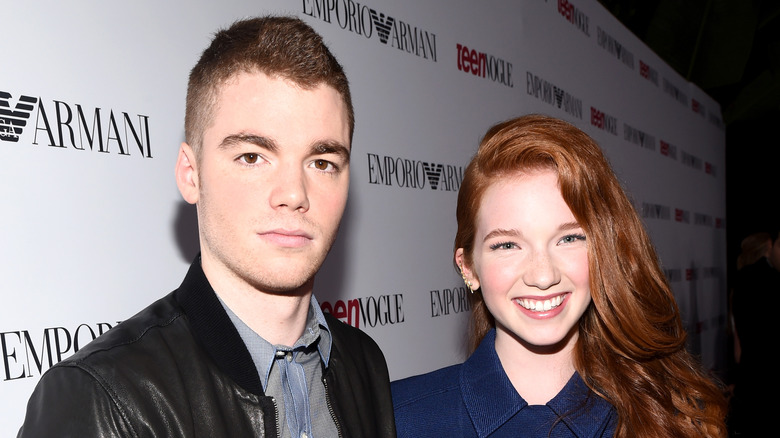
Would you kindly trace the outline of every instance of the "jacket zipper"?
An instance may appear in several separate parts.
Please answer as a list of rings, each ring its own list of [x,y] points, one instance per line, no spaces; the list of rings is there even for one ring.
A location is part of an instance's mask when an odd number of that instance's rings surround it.
[[[338,432],[338,437],[343,438],[343,434],[341,426],[338,420],[332,407],[327,381],[325,377],[322,378],[324,386],[327,406]]]
[[[275,423],[277,431],[277,435],[276,433],[277,438],[281,438],[281,430],[279,422],[279,412],[276,400],[274,397],[271,397],[272,403],[273,401],[275,416]]]

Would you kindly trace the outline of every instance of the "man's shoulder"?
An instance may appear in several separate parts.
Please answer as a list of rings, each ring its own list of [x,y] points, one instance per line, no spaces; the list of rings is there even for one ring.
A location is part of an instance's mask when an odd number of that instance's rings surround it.
[[[345,346],[351,349],[356,348],[361,349],[366,348],[379,350],[378,344],[367,334],[358,328],[352,326],[336,318],[329,313],[325,312],[324,315],[330,332],[334,342]]]
[[[90,365],[95,366],[101,363],[121,364],[123,356],[127,361],[136,355],[139,350],[158,348],[155,345],[176,334],[182,328],[174,323],[182,317],[183,313],[177,304],[173,293],[157,300],[128,319],[123,321],[82,348],[72,356],[54,366],[69,366]]]
[[[332,346],[330,361],[336,373],[344,373],[364,376],[376,382],[382,382],[387,386],[389,403],[389,373],[384,353],[374,339],[358,328],[349,325],[341,321],[326,312],[325,316],[331,336]]]

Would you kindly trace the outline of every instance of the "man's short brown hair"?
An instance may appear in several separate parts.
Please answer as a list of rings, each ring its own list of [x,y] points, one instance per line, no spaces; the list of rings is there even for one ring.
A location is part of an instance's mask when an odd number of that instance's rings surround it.
[[[321,36],[298,17],[266,16],[237,21],[228,28],[217,32],[209,47],[204,51],[190,74],[187,93],[185,119],[185,139],[199,157],[204,132],[211,122],[220,89],[228,80],[241,73],[260,73],[289,80],[306,89],[311,89],[321,84],[331,86],[342,96],[347,112],[351,140],[354,129],[354,112],[347,78],[342,67],[324,43]]]

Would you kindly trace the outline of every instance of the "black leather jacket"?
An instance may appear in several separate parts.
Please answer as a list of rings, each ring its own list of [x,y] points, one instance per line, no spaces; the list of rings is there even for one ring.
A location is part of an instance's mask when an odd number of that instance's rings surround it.
[[[263,394],[261,382],[249,353],[196,261],[191,267],[180,288],[115,327],[67,359],[50,368],[42,377],[29,401],[25,421],[17,437],[276,437],[278,420],[274,400]],[[333,341],[329,366],[323,373],[329,407],[342,437],[396,437],[387,366],[381,350],[369,336],[325,313]]]

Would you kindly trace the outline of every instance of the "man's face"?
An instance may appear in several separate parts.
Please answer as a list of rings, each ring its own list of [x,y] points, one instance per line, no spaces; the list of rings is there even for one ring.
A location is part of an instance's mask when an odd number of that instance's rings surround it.
[[[211,125],[204,132],[201,153],[193,171],[192,195],[188,198],[187,188],[181,190],[187,202],[197,203],[203,269],[212,284],[253,289],[271,293],[310,292],[314,275],[322,264],[334,240],[347,200],[349,177],[350,138],[345,106],[340,95],[331,87],[322,85],[308,91],[284,79],[270,77],[261,73],[240,73],[222,87]]]

